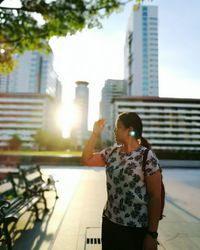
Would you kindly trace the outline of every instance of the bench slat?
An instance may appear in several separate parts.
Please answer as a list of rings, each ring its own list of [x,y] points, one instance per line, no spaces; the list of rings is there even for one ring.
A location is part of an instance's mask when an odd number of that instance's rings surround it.
[[[14,219],[18,220],[19,218],[20,217],[27,211],[35,204],[40,200],[40,197],[32,197],[31,199],[21,200],[19,202],[16,206],[9,208],[11,209],[5,210],[5,220],[10,220],[8,219],[14,220]]]

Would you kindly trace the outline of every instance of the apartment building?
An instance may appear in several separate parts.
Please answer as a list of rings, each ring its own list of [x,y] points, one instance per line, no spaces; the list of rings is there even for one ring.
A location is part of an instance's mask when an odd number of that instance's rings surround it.
[[[114,121],[120,112],[135,112],[139,114],[143,121],[143,136],[148,139],[154,150],[169,150],[174,151],[178,150],[195,151],[200,151],[200,99],[173,98],[157,97],[117,97],[113,99],[113,117],[112,130],[114,127]]]
[[[24,93],[23,94],[17,93],[13,94],[9,93],[0,93],[0,148],[7,148],[7,141],[14,135],[18,135],[22,141],[24,147],[34,147],[34,142],[33,135],[36,134],[38,129],[44,129],[56,133],[56,130],[59,134],[58,128],[56,126],[55,116],[55,112],[54,108],[56,104],[54,99],[48,95]]]

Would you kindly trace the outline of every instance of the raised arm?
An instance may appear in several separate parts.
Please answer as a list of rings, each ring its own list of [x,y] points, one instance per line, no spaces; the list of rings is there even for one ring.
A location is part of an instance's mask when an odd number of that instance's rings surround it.
[[[93,131],[83,150],[82,155],[82,164],[88,166],[105,166],[105,163],[103,159],[100,154],[101,153],[94,153],[94,151],[97,140],[101,133],[104,127],[105,123],[104,119],[100,119],[94,123],[93,130]]]

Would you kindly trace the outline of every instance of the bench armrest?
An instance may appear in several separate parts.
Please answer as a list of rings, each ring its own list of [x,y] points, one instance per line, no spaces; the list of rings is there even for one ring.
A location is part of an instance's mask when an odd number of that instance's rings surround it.
[[[3,219],[5,215],[5,209],[9,208],[11,205],[11,203],[9,201],[5,200],[0,200],[0,219]]]

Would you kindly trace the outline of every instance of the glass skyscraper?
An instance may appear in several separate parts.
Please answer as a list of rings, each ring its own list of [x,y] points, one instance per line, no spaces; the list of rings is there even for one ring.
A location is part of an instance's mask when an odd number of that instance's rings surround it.
[[[102,89],[100,107],[100,118],[104,118],[106,122],[106,125],[103,131],[102,132],[101,138],[104,142],[108,141],[112,141],[113,137],[113,130],[111,130],[112,124],[115,122],[113,117],[112,102],[113,98],[126,95],[126,87],[124,81],[125,80],[111,79],[107,79],[105,82],[104,86]]]
[[[138,8],[133,8],[128,25],[125,44],[125,78],[127,86],[127,94],[130,96],[158,96],[159,91],[158,86],[158,10],[157,6],[146,6],[142,5]]]

